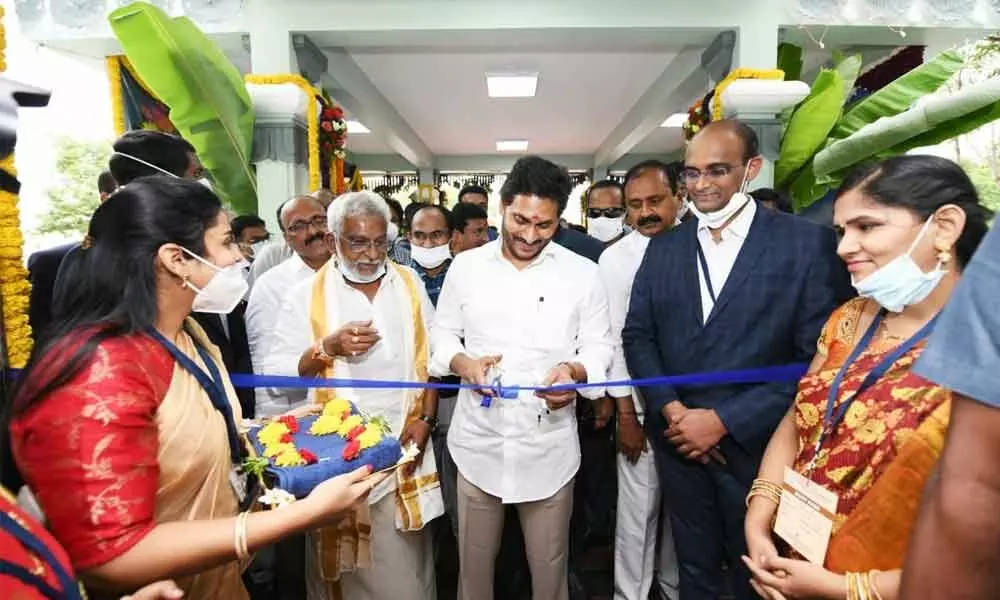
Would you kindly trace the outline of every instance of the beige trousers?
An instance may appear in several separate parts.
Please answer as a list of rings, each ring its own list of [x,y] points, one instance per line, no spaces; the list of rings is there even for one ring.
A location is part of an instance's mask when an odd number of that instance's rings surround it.
[[[516,504],[532,580],[533,600],[568,600],[567,568],[570,518],[573,504],[573,480],[551,496],[543,500]],[[486,493],[470,483],[458,472],[457,496],[459,527],[460,599],[465,600],[493,600],[494,567],[500,544],[504,521],[504,507],[499,498]]]
[[[338,582],[326,582],[321,578],[317,558],[316,537],[310,532],[306,553],[306,583],[308,600],[437,600],[436,585],[431,539],[428,527],[416,532],[402,532],[396,529],[394,521],[395,512],[394,493],[390,493],[370,507],[371,521],[372,567],[343,574]]]

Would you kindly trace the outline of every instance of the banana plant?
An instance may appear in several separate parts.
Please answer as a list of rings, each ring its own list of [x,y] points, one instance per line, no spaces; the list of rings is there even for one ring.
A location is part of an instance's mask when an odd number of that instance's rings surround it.
[[[170,108],[170,119],[184,138],[193,145],[200,160],[209,173],[221,198],[238,213],[255,213],[257,207],[256,178],[250,162],[251,147],[255,120],[252,103],[240,73],[216,45],[186,17],[171,18],[160,9],[145,2],[134,2],[109,14],[111,28],[136,72],[149,87]]]
[[[839,184],[845,174],[872,154],[857,153],[838,163],[836,171],[819,174],[819,166],[815,164],[815,157],[837,141],[848,139],[865,127],[879,120],[897,115],[906,111],[920,98],[937,90],[964,66],[964,60],[957,51],[946,51],[872,94],[850,105],[844,106],[858,73],[854,66],[858,57],[849,57],[839,62],[834,70],[841,74],[846,91],[841,94],[836,93],[829,70],[821,71],[811,93],[792,113],[787,123],[776,168],[776,185],[788,190],[797,211],[809,206]],[[882,156],[905,152],[906,137],[899,134],[890,134],[898,136],[894,143],[883,150]],[[959,123],[940,122],[934,129],[942,133],[960,130]],[[817,111],[817,105],[834,113],[831,125],[831,115],[807,114]],[[977,114],[980,120],[991,112],[985,110]],[[841,105],[834,108],[834,97],[841,98]],[[803,159],[803,153],[813,147],[813,153]],[[822,103],[815,99],[814,93],[825,97]],[[923,139],[934,139],[929,129]],[[781,163],[781,179],[777,176]]]

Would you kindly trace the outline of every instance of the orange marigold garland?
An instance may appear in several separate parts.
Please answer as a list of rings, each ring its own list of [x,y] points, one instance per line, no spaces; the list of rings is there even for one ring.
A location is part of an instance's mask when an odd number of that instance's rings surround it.
[[[33,343],[31,330],[28,320],[28,308],[31,288],[23,262],[23,238],[21,234],[17,194],[0,190],[0,294],[2,298],[2,308],[4,332],[4,344],[9,365],[14,368],[24,368],[30,356]],[[6,31],[3,19],[6,15],[0,6],[0,72],[6,71]],[[16,176],[15,161],[12,153],[0,162],[0,168],[12,176]]]

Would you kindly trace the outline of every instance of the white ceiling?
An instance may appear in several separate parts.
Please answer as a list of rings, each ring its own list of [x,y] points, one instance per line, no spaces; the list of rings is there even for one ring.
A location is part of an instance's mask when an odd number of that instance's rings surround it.
[[[494,154],[496,140],[527,139],[530,153],[563,154],[592,154],[605,138],[676,55],[672,51],[647,51],[633,52],[545,52],[523,53],[473,52],[417,52],[355,51],[351,56],[379,90],[414,130],[435,155]],[[487,96],[485,73],[496,72],[527,71],[540,73],[535,98],[492,99]],[[358,153],[377,153],[389,150],[377,138],[377,123],[365,124],[373,130],[371,135],[349,137],[348,148]]]

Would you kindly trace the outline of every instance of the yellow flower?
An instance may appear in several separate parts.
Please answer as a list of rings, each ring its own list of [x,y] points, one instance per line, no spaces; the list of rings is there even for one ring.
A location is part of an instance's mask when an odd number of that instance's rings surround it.
[[[344,420],[340,427],[338,428],[337,432],[341,437],[346,437],[355,426],[363,425],[362,418],[358,415],[352,415]]]
[[[276,466],[283,467],[299,466],[307,464],[306,463],[305,459],[293,448],[278,455],[275,461]]]
[[[383,436],[380,428],[369,426],[357,439],[362,449],[367,449],[375,446],[382,440]]]
[[[352,410],[352,406],[349,400],[337,397],[325,403],[323,410],[323,415],[335,415],[340,418],[343,414]]]
[[[295,448],[294,444],[288,444],[277,443],[265,446],[263,457],[271,458],[276,457],[288,452],[294,452]]]
[[[320,416],[314,421],[309,430],[309,433],[316,436],[328,435],[337,432],[343,421],[339,414],[335,415],[331,414],[329,415],[325,414]]]
[[[289,428],[282,422],[275,420],[262,427],[258,434],[258,439],[262,445],[267,446],[277,444],[283,435],[290,432]]]

